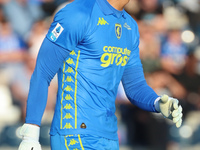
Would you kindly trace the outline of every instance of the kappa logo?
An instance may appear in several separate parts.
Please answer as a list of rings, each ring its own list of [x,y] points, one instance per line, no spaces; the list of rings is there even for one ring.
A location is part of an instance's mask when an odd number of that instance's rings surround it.
[[[70,94],[67,94],[65,97],[66,100],[73,100],[73,99]]]
[[[78,143],[76,140],[72,139],[70,139],[70,144],[67,146],[71,146],[74,145]]]
[[[115,25],[115,32],[118,39],[120,39],[122,34],[122,28],[121,24],[117,23]]]
[[[66,62],[69,64],[71,64],[75,65],[75,64],[73,60],[74,59],[69,58]]]
[[[73,118],[70,113],[67,113],[63,119],[73,119]]]
[[[67,76],[66,81],[67,82],[74,82],[72,78],[70,77],[72,76]]]
[[[70,87],[72,86],[67,85],[67,86],[64,90],[68,91],[69,92],[74,90]]]
[[[64,129],[71,129],[72,128],[73,129],[72,125],[70,123],[66,123],[66,126],[65,124]]]
[[[71,68],[73,67],[68,67],[68,69],[64,72],[70,73],[74,73],[73,69]]]
[[[99,20],[97,25],[105,25],[108,24],[106,25],[110,24],[108,22],[103,19],[105,18],[100,18],[99,16]]]
[[[66,104],[64,108],[65,109],[69,110],[74,108],[70,105],[72,104]]]
[[[74,50],[70,52],[70,55],[75,55],[76,57],[76,54]]]

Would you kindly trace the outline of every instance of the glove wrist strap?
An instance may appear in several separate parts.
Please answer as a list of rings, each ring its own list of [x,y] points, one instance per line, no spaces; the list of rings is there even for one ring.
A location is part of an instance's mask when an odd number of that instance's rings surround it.
[[[160,109],[159,104],[160,97],[158,97],[154,102],[154,106],[156,110],[156,111],[160,113]]]
[[[39,141],[40,129],[41,128],[35,125],[28,124],[24,124],[21,129],[20,133],[21,137],[22,135],[24,139],[31,139],[35,141]]]

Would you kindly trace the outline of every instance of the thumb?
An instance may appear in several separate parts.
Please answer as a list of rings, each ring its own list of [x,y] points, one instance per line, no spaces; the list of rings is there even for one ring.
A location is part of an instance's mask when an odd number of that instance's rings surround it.
[[[168,96],[167,95],[163,95],[161,98],[161,103],[166,103],[168,100]]]
[[[172,103],[173,103],[173,107],[175,110],[178,109],[178,105],[179,101],[175,99]]]

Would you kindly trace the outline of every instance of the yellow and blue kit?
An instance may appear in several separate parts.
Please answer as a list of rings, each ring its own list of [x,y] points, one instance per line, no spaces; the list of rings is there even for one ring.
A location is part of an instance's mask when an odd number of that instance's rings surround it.
[[[52,123],[50,135],[77,135],[82,134],[94,135],[114,140],[118,140],[117,131],[117,119],[115,115],[115,102],[118,86],[121,80],[128,98],[135,105],[147,111],[156,112],[154,105],[154,101],[158,96],[147,84],[145,80],[139,54],[139,33],[137,24],[134,20],[125,10],[119,11],[115,9],[105,0],[76,0],[62,9],[56,14],[53,22],[39,52],[35,69],[31,79],[30,89],[28,98],[26,123],[28,123],[40,125],[42,116],[45,108],[49,83],[54,75],[58,72],[58,91],[54,117]]]

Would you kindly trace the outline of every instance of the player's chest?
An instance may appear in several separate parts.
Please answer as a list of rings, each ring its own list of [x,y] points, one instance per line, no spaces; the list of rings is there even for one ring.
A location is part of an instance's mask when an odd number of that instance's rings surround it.
[[[110,45],[114,46],[127,47],[131,47],[131,40],[132,38],[130,25],[128,28],[128,24],[127,24],[125,19],[119,19],[112,17],[112,18],[104,16],[105,17],[99,16],[94,19],[94,23],[92,23],[90,32],[89,33],[90,35],[88,40],[92,41],[94,43],[92,44],[103,45]]]
[[[105,16],[99,16],[92,20],[94,21],[88,26],[88,30],[85,37],[82,42],[79,46],[82,52],[82,58],[85,59],[90,62],[94,61],[98,61],[100,66],[103,67],[107,67],[111,65],[114,66],[125,66],[127,63],[131,54],[131,50],[133,46],[132,39],[131,28],[128,24],[125,19],[110,18]]]

